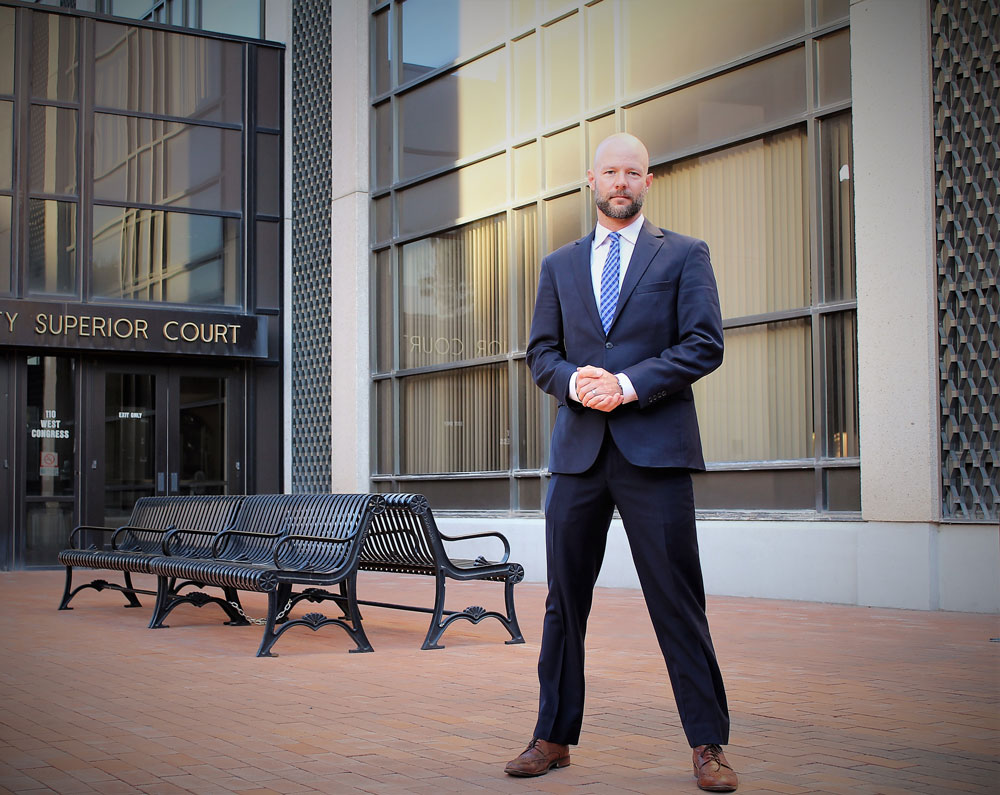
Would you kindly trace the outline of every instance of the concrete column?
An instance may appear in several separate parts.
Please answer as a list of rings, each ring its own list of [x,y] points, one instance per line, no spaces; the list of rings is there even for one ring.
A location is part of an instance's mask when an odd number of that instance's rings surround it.
[[[368,3],[363,0],[333,0],[332,105],[333,175],[331,216],[332,232],[331,350],[332,438],[332,487],[335,492],[369,491],[370,320],[369,305],[369,45]]]
[[[859,403],[863,518],[876,521],[927,522],[940,518],[938,338],[931,102],[930,25],[928,4],[921,0],[853,0],[850,12],[858,307]]]

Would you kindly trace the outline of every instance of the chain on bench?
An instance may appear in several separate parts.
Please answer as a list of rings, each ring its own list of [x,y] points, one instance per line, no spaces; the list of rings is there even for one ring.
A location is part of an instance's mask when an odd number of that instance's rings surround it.
[[[239,603],[235,601],[228,602],[239,614],[243,618],[251,624],[256,625],[264,625],[268,622],[266,618],[255,618],[247,615],[244,611]],[[276,623],[286,616],[292,605],[291,597],[283,609],[279,612],[275,618]]]

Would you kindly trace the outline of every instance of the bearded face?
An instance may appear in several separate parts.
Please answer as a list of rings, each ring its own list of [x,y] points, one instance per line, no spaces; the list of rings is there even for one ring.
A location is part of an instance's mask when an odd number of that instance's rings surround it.
[[[643,185],[642,189],[636,193],[625,189],[614,190],[607,193],[596,192],[595,202],[598,209],[609,218],[622,219],[632,218],[640,212],[648,189]],[[628,203],[612,202],[616,198],[629,199]]]

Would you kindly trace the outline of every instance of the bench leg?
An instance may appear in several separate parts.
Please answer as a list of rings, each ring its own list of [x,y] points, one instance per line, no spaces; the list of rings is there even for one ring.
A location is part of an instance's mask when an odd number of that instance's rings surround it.
[[[519,577],[517,580],[509,576],[505,582],[505,602],[507,610],[507,621],[503,622],[505,627],[511,635],[511,640],[505,641],[506,644],[521,644],[525,642],[518,623],[516,615],[513,590],[516,583],[521,581]]]
[[[217,604],[229,618],[228,625],[245,625],[249,623],[239,612],[238,608],[232,606],[231,601],[239,602],[235,589],[223,587],[225,598],[212,596],[201,590],[180,593],[181,589],[188,586],[203,588],[205,584],[186,580],[178,585],[176,579],[165,576],[158,576],[158,584],[156,602],[153,615],[149,625],[149,629],[169,628],[162,622],[172,610],[182,604],[190,604],[200,608],[209,603]]]
[[[349,650],[353,653],[374,651],[361,625],[361,617],[357,605],[355,583],[356,575],[352,574],[346,588],[351,624],[340,618],[329,618],[320,613],[309,613],[300,618],[287,620],[280,628],[275,630],[277,613],[288,603],[291,592],[291,585],[283,585],[268,594],[268,615],[261,643],[256,656],[261,657],[278,656],[270,652],[273,646],[282,634],[293,627],[303,625],[315,631],[332,623],[342,627],[356,643],[357,648]]]
[[[282,632],[289,627],[290,623],[285,623],[279,632],[275,632],[275,628],[278,612],[287,601],[287,593],[284,600],[279,602],[282,590],[290,591],[290,586],[285,585],[268,592],[268,610],[262,640],[257,652],[256,657],[272,657],[277,655],[272,654],[270,650]]]
[[[78,586],[74,589],[72,588],[73,566],[66,566],[66,575],[63,595],[58,610],[72,610],[68,603],[82,590],[91,588],[99,592],[106,589],[120,591],[127,599],[126,607],[142,607],[141,603],[136,595],[129,571],[123,572],[125,585],[120,585],[99,579]]]
[[[68,606],[69,602],[75,594],[72,590],[72,566],[66,566],[66,571],[64,591],[58,610],[71,610],[72,608]]]
[[[444,647],[438,643],[450,620],[442,623],[445,601],[445,575],[439,569],[435,576],[435,601],[429,629],[421,648],[423,650],[440,649]]]
[[[514,602],[513,589],[515,584],[521,581],[523,573],[519,576],[513,572],[505,581],[505,596],[506,616],[494,611],[488,611],[479,606],[470,606],[461,611],[452,612],[444,610],[445,594],[445,574],[439,570],[436,576],[436,596],[431,623],[425,640],[421,648],[424,650],[444,648],[439,642],[446,629],[455,621],[465,619],[476,625],[485,618],[496,618],[512,636],[505,644],[522,644],[524,640],[517,620]],[[447,612],[448,618],[442,620]]]
[[[131,573],[127,571],[123,571],[123,579],[128,590],[123,591],[129,603],[124,607],[142,607],[141,603],[135,594],[135,590],[131,578]]]
[[[173,607],[170,603],[173,589],[171,578],[163,576],[158,576],[157,581],[157,594],[154,606],[153,614],[148,625],[150,629],[163,628],[167,628],[162,622]]]

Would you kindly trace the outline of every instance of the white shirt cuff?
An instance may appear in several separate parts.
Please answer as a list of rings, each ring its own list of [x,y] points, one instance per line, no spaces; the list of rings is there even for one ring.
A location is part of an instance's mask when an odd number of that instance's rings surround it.
[[[617,373],[616,377],[622,390],[623,398],[623,404],[637,400],[637,394],[629,377],[623,373]]]
[[[577,394],[576,388],[577,372],[574,372],[571,376],[569,383],[569,389],[568,391],[570,399],[574,400],[575,402],[582,403],[580,399]]]

